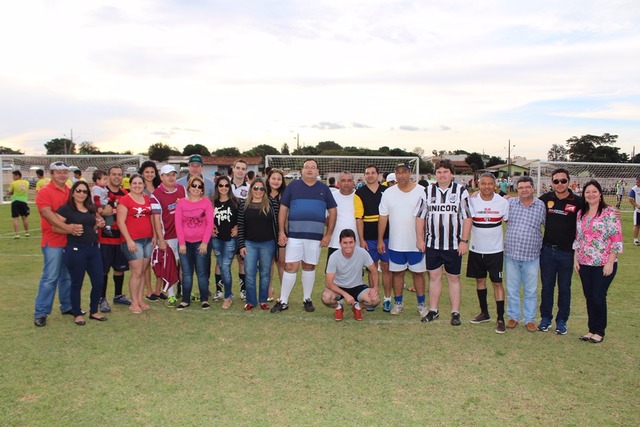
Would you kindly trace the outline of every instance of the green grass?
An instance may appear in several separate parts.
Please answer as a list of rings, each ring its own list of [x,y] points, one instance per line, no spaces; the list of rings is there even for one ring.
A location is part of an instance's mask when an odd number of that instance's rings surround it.
[[[521,327],[504,335],[494,334],[494,324],[470,325],[467,320],[478,312],[474,282],[463,277],[462,327],[451,327],[445,316],[432,324],[420,324],[412,293],[405,292],[406,308],[400,316],[393,318],[379,309],[365,315],[364,322],[354,322],[347,309],[344,322],[333,322],[332,311],[320,304],[323,275],[318,273],[314,295],[316,313],[303,312],[300,284],[295,287],[290,310],[276,315],[258,310],[245,314],[239,300],[225,313],[216,302],[208,312],[193,307],[179,313],[154,302],[150,311],[137,316],[117,305],[106,323],[90,322],[82,328],[74,325],[70,316],[61,316],[56,304],[45,328],[33,327],[33,305],[42,263],[38,234],[28,239],[13,240],[8,204],[0,207],[0,285],[4,296],[0,303],[0,327],[4,337],[0,378],[0,426],[124,425],[422,425],[638,425],[640,421],[636,393],[640,384],[638,319],[640,314],[635,263],[640,249],[631,244],[630,214],[624,214],[625,253],[620,257],[620,267],[609,294],[609,324],[606,341],[601,346],[581,342],[576,338],[586,331],[586,312],[580,284],[574,274],[572,312],[567,336],[526,331]],[[450,311],[445,290],[441,306],[443,313]],[[32,228],[38,228],[37,211],[31,217]],[[83,296],[88,307],[88,281]]]

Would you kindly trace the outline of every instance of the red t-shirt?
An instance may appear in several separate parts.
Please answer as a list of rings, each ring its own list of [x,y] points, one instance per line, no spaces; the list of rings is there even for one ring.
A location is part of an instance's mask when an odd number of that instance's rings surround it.
[[[58,188],[52,181],[38,191],[36,197],[36,204],[40,213],[44,207],[50,207],[55,214],[57,209],[68,201],[70,188],[65,185],[63,189]],[[41,226],[42,232],[41,247],[49,246],[52,247],[63,247],[67,245],[67,235],[53,232],[51,224],[41,215]]]
[[[125,206],[127,209],[127,215],[125,222],[129,234],[133,240],[153,237],[153,233],[151,219],[151,208],[149,196],[144,195],[144,203],[140,204],[133,200],[129,194],[119,199],[119,204]],[[124,237],[120,241],[125,242]]]
[[[103,234],[103,229],[99,229],[99,243],[102,244],[115,245],[119,245],[121,241],[121,237],[118,228],[115,215],[115,211],[120,199],[125,196],[128,192],[124,188],[119,188],[117,192],[113,192],[107,185],[108,193],[108,204],[114,208],[113,224],[111,226],[112,233],[113,237],[108,237]]]

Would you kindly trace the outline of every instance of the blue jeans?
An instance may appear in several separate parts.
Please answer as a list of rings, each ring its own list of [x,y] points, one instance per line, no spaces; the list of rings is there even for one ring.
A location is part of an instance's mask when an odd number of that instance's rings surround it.
[[[246,250],[245,263],[245,269],[246,303],[254,306],[258,305],[256,293],[256,277],[258,273],[260,278],[259,287],[259,303],[267,303],[269,285],[271,277],[271,267],[275,253],[276,245],[274,240],[270,241],[260,242],[245,241]]]
[[[524,323],[534,322],[536,313],[537,297],[537,291],[539,264],[539,258],[529,261],[519,261],[505,256],[506,283],[507,303],[507,314],[509,318],[518,321],[521,319],[521,314],[520,291],[522,284],[524,300],[523,302]]]
[[[232,282],[231,265],[236,252],[237,242],[236,237],[228,241],[224,241],[217,238],[212,238],[211,242],[213,249],[220,271],[224,288],[224,298],[227,299],[232,297]]]
[[[103,276],[102,255],[97,242],[93,244],[69,244],[64,251],[64,262],[69,272],[71,280],[71,290],[70,294],[73,314],[76,316],[81,316],[81,293],[85,272],[87,272],[91,281],[90,304],[90,314],[94,314],[98,312],[98,305],[102,294],[103,282]]]
[[[571,283],[573,268],[573,252],[559,250],[549,246],[543,245],[540,258],[540,268],[542,288],[541,289],[541,298],[540,311],[541,317],[551,320],[553,319],[553,311],[556,277],[558,285],[558,309],[556,317],[556,321],[568,321],[570,312],[571,294]]]
[[[186,254],[179,254],[180,261],[182,269],[182,301],[186,303],[190,303],[193,280],[194,269],[198,281],[198,285],[200,293],[200,302],[208,301],[208,268],[210,255],[208,251],[204,254],[200,254],[198,249],[201,243],[199,242],[186,242]]]
[[[63,255],[64,247],[51,247],[47,246],[41,248],[44,258],[43,272],[39,284],[38,291],[35,302],[35,307],[34,318],[45,317],[51,313],[56,290],[57,287],[61,313],[72,309],[70,295],[70,290],[71,282],[69,273],[63,261]]]

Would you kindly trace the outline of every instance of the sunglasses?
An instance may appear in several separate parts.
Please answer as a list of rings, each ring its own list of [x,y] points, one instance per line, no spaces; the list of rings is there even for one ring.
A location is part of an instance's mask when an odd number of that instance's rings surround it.
[[[264,192],[266,191],[265,187],[255,186],[252,189],[255,191],[260,191]]]
[[[75,191],[75,193],[89,194],[88,193],[88,191],[83,189],[76,188],[74,191]]]
[[[204,186],[199,184],[191,184],[192,189],[193,188],[196,188],[202,190],[203,190]]]
[[[568,179],[556,179],[552,180],[553,184],[564,184],[568,183]]]
[[[231,186],[228,184],[218,184],[218,188],[228,188]]]

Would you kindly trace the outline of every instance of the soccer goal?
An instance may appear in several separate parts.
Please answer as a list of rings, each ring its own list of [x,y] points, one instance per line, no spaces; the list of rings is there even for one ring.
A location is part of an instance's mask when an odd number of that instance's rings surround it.
[[[145,157],[140,155],[0,155],[2,167],[2,172],[0,175],[0,187],[5,195],[9,185],[13,178],[11,173],[15,170],[19,170],[22,174],[22,178],[30,182],[30,188],[34,191],[37,180],[36,173],[37,169],[42,169],[45,173],[45,177],[49,177],[49,167],[52,162],[59,161],[63,161],[69,166],[71,170],[79,169],[82,173],[82,177],[91,183],[93,172],[97,169],[101,169],[106,171],[112,166],[118,166],[122,167],[124,173],[130,173],[138,168],[140,164],[144,161]],[[29,201],[33,201],[33,196],[31,196]]]
[[[337,178],[340,172],[347,171],[352,173],[356,181],[364,178],[364,171],[367,166],[373,165],[377,167],[380,174],[387,172],[394,172],[396,165],[400,162],[406,162],[411,169],[413,177],[419,179],[419,157],[363,156],[329,156],[269,155],[265,159],[265,168],[276,168],[284,170],[286,179],[299,179],[301,175],[300,171],[305,160],[310,159],[315,160],[318,164],[320,175],[323,179],[327,179],[331,177]]]
[[[628,201],[629,191],[635,184],[637,179],[640,175],[640,164],[628,163],[598,163],[576,162],[540,162],[531,167],[530,174],[536,184],[538,194],[551,190],[551,174],[555,169],[564,168],[569,172],[571,189],[577,194],[581,194],[583,185],[590,180],[597,180],[602,187],[606,202],[611,205],[618,206],[624,211],[632,211],[633,207]],[[621,203],[618,205],[618,195],[622,195]]]

